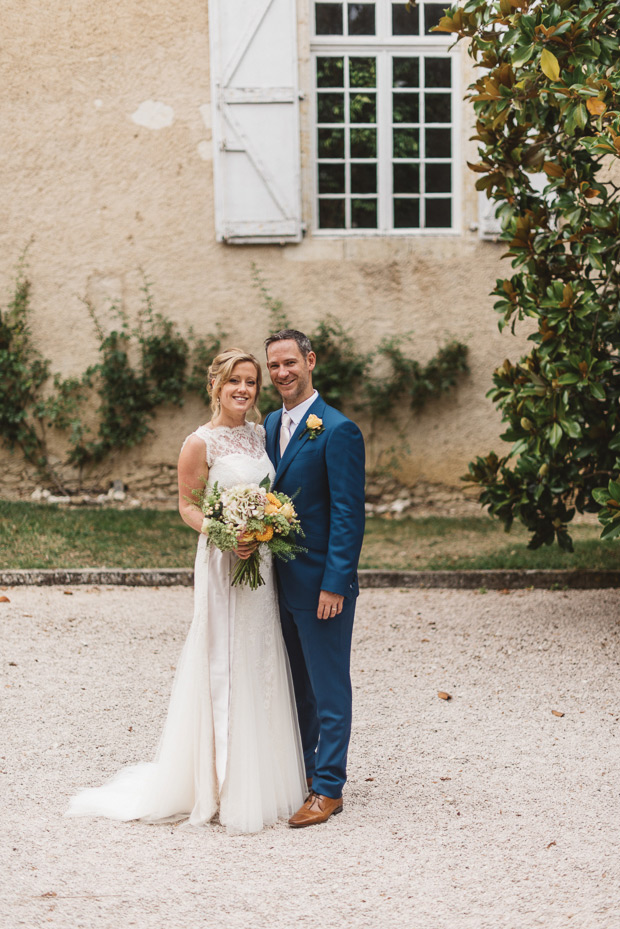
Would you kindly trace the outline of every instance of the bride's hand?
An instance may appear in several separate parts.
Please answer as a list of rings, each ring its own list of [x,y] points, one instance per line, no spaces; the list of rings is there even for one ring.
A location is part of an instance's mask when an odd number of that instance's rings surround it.
[[[234,550],[236,555],[243,560],[247,560],[258,547],[258,542],[254,540],[247,542],[239,542],[238,547]]]

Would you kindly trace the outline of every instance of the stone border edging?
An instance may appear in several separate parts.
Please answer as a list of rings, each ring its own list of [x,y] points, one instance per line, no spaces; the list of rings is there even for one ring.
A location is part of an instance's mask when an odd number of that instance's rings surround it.
[[[361,570],[359,575],[361,588],[393,588],[504,589],[540,588],[545,589],[589,589],[620,588],[620,571],[590,571],[538,570],[402,571]],[[193,569],[97,569],[28,569],[0,570],[0,586],[106,585],[144,587],[193,586]]]

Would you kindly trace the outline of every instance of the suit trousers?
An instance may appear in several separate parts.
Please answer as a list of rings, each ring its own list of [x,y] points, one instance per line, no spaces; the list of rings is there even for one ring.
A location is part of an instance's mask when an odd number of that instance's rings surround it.
[[[290,607],[280,591],[280,612],[283,634],[290,661],[307,777],[313,777],[313,790],[322,795],[336,799],[341,797],[346,777],[346,763],[351,730],[352,704],[352,692],[350,676],[350,654],[356,598],[345,598],[342,612],[335,617],[325,620],[317,619],[316,610],[303,610]]]

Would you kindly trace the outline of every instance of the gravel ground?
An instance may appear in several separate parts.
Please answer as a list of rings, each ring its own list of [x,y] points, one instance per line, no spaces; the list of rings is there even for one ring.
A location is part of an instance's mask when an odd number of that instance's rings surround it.
[[[613,929],[620,925],[620,866],[618,858],[620,592],[364,590],[360,598],[354,648],[355,719],[344,813],[322,826],[292,831],[283,823],[252,837],[229,837],[218,824],[203,829],[63,818],[68,797],[82,786],[98,784],[122,764],[152,758],[167,703],[173,670],[191,615],[191,589],[19,588],[4,591],[11,603],[0,603],[3,685],[1,778],[0,927],[191,929],[211,926],[226,929],[328,929],[534,929]]]

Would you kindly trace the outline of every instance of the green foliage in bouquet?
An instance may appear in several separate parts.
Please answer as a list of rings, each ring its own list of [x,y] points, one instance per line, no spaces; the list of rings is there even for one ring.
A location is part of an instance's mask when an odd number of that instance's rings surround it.
[[[620,492],[617,479],[620,468],[620,188],[617,183],[620,154],[620,7],[617,2],[506,0],[471,0],[448,10],[437,28],[469,42],[469,53],[482,73],[468,90],[475,112],[480,161],[470,167],[480,175],[475,187],[496,202],[513,274],[499,279],[493,292],[501,328],[527,318],[533,324],[531,352],[516,363],[506,360],[495,370],[490,396],[501,411],[507,427],[503,437],[513,447],[501,457],[493,453],[472,463],[465,479],[481,485],[481,502],[508,527],[517,518],[531,531],[531,548],[556,540],[563,549],[573,549],[567,526],[577,511],[597,511],[602,500],[593,490],[609,479],[611,500]],[[543,189],[533,183],[534,174],[544,177]]]

